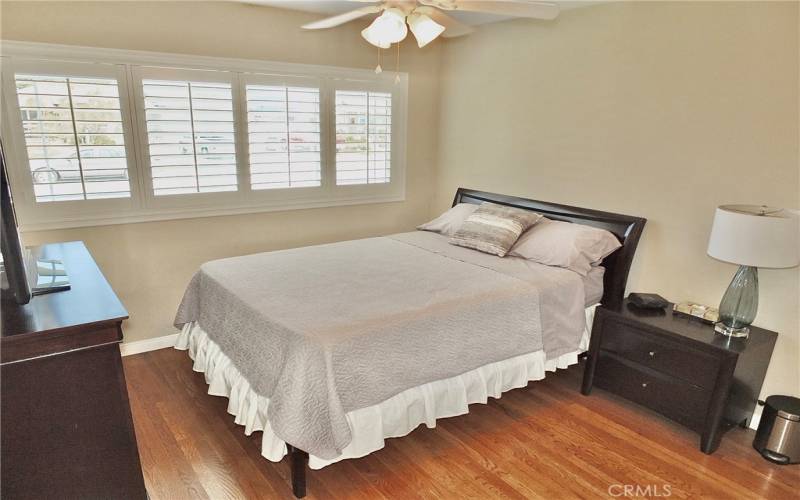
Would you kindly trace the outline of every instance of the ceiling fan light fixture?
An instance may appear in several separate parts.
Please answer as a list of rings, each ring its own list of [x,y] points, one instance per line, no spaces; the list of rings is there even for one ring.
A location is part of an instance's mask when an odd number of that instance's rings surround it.
[[[405,15],[400,9],[394,8],[388,8],[379,16],[366,28],[361,33],[363,38],[371,44],[378,47],[386,49],[390,47],[392,43],[396,43],[402,41],[407,35],[408,30],[405,20]]]
[[[408,24],[413,34],[417,41],[419,48],[423,47],[435,39],[445,31],[445,27],[436,22],[425,14],[413,13],[407,17]]]

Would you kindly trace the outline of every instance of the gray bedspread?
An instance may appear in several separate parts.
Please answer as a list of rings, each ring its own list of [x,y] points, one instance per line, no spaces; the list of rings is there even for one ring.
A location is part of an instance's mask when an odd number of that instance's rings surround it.
[[[417,232],[244,256],[208,262],[192,277],[176,316],[175,326],[196,321],[222,349],[258,394],[269,398],[268,418],[277,435],[292,445],[325,459],[336,458],[351,439],[345,413],[376,404],[412,387],[461,374],[487,364],[544,349],[549,359],[576,349],[584,328],[584,292],[581,277],[571,271],[541,265],[513,257],[502,258],[447,244],[447,239],[435,233]]]

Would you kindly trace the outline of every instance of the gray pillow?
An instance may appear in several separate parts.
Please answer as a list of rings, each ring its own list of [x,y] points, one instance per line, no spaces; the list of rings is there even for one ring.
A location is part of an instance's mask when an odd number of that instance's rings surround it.
[[[473,249],[503,257],[512,247],[522,233],[537,222],[542,216],[534,212],[505,206],[492,203],[484,202],[469,216],[448,242],[455,245]]]
[[[509,255],[525,258],[542,264],[570,269],[585,277],[591,269],[592,265],[599,265],[603,259],[621,246],[616,236],[605,230],[581,224],[558,221],[543,218],[540,222],[525,232],[518,240],[510,251]]]
[[[460,228],[463,223],[474,211],[478,209],[479,205],[466,203],[459,203],[445,212],[435,219],[419,226],[415,229],[434,232],[450,237]]]

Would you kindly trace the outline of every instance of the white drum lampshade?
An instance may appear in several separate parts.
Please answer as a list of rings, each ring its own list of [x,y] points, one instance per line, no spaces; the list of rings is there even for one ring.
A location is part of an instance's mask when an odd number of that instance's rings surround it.
[[[752,205],[725,205],[717,208],[714,219],[707,251],[709,256],[727,262],[747,266],[769,268],[787,268],[800,265],[800,219],[797,214],[788,210]]]

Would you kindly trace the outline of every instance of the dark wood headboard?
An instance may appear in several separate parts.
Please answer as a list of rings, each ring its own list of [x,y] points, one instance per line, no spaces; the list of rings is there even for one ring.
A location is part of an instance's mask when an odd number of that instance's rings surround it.
[[[551,219],[589,225],[607,230],[615,235],[623,246],[604,259],[602,265],[606,269],[604,277],[604,291],[602,303],[605,307],[616,308],[620,306],[624,297],[625,289],[630,269],[640,237],[646,222],[645,218],[630,216],[540,201],[467,189],[459,188],[455,196],[453,206],[459,203],[479,204],[485,201],[534,211],[542,214]]]

